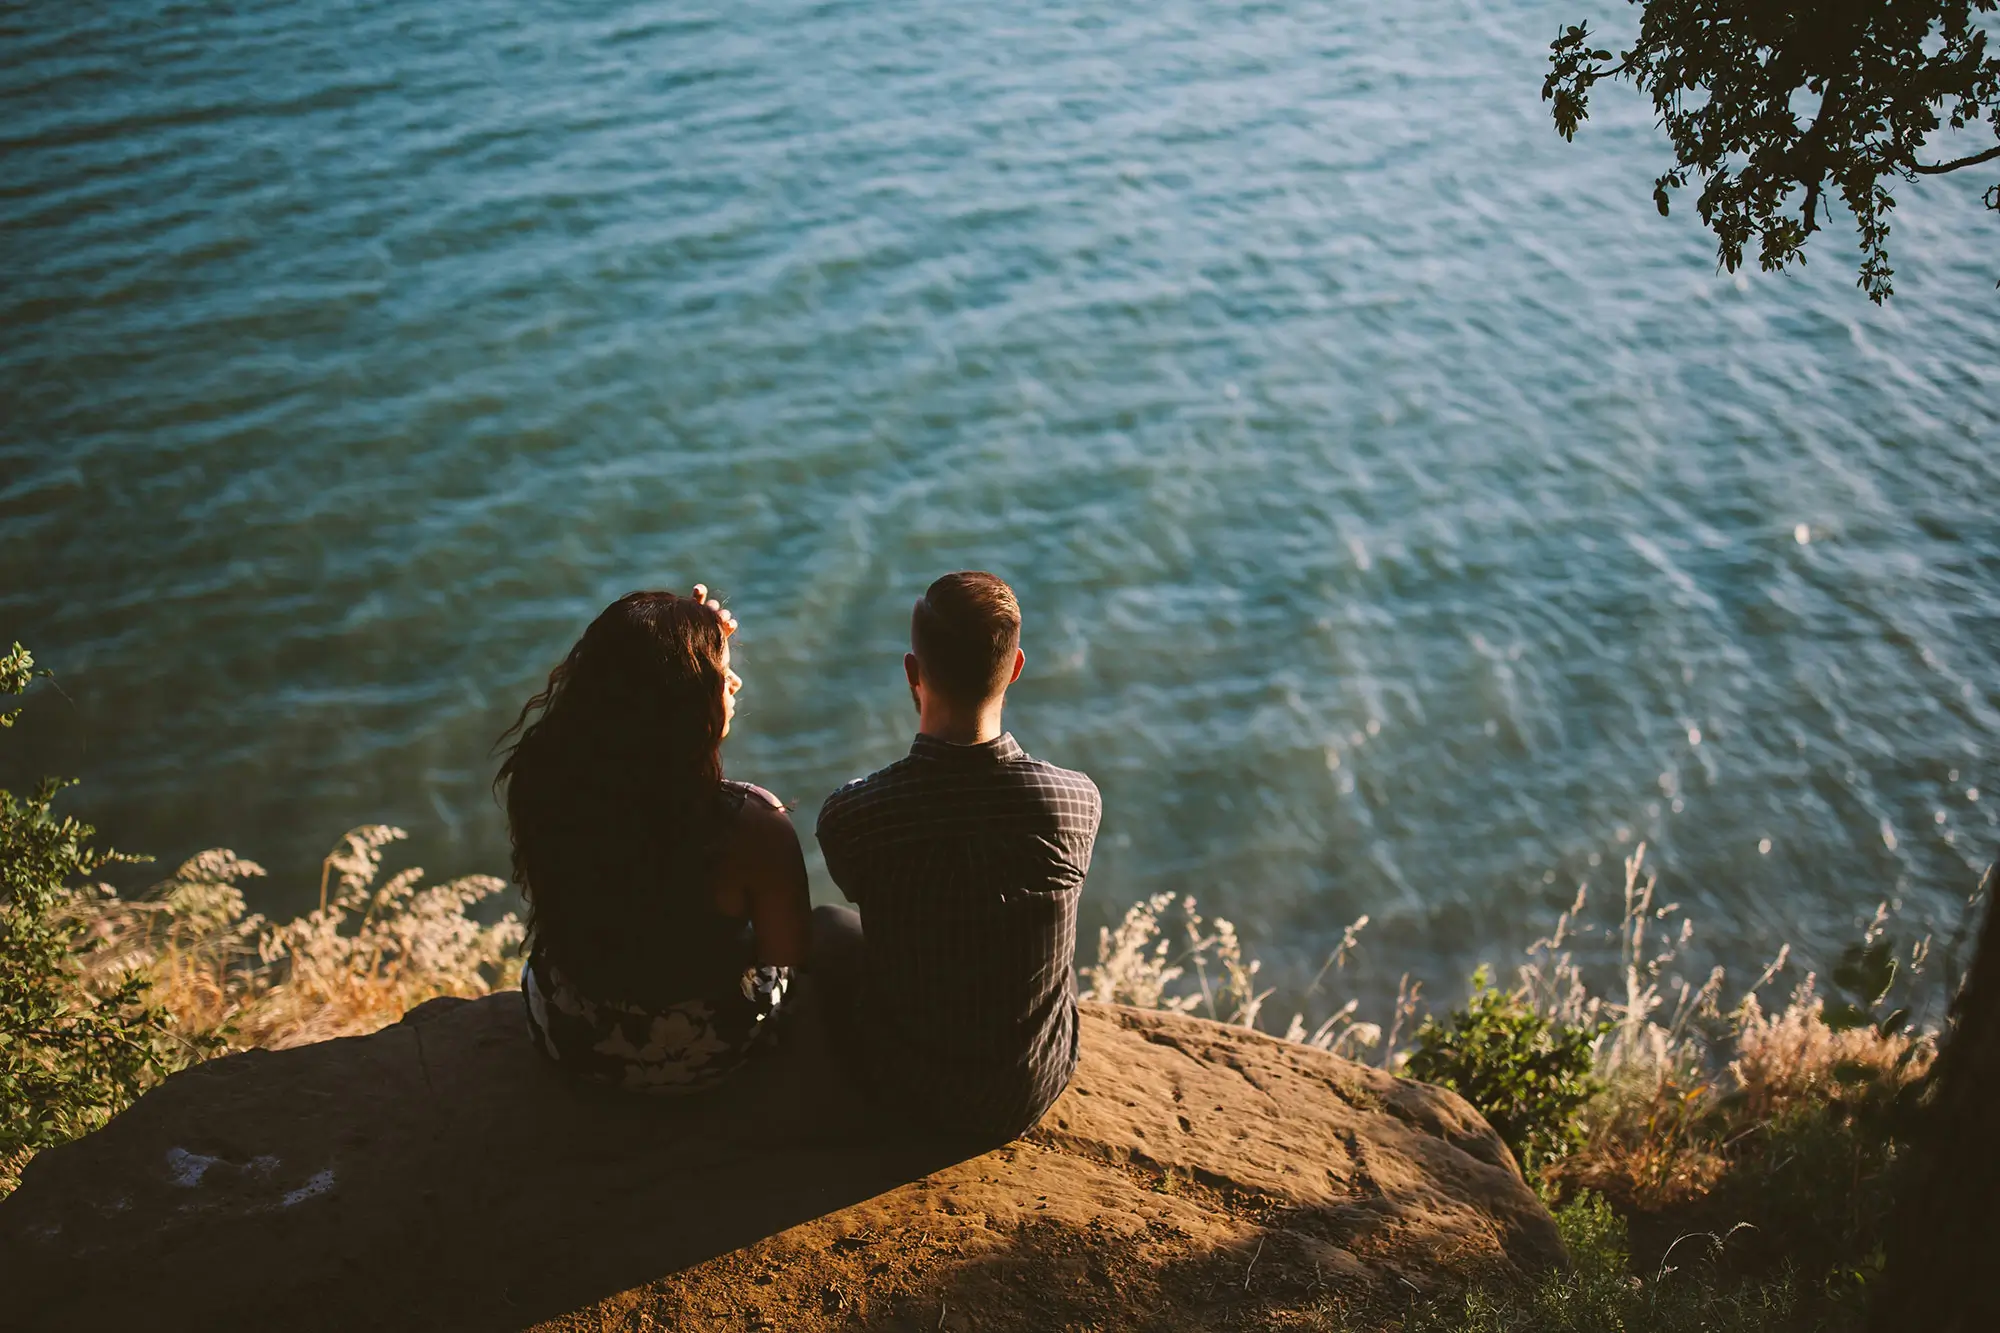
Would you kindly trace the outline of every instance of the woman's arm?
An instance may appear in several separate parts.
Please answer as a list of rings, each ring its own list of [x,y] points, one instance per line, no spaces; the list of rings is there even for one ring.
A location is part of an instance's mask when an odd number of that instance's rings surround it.
[[[723,911],[740,904],[740,913],[749,917],[753,927],[758,964],[789,967],[803,963],[808,955],[811,929],[811,911],[806,870],[797,833],[784,809],[759,789],[747,794],[719,874]]]

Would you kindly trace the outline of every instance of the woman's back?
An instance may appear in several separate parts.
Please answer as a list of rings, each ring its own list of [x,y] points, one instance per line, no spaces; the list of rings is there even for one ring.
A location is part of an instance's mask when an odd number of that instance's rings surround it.
[[[746,784],[728,783],[721,797],[730,807],[732,828],[707,878],[672,887],[662,894],[662,910],[627,924],[631,947],[580,968],[539,940],[521,974],[531,1032],[544,1053],[582,1078],[649,1090],[690,1091],[710,1086],[753,1054],[785,1000],[790,981],[790,967],[757,962],[757,935],[747,913],[731,913],[729,906],[747,902],[753,891],[728,871],[741,862],[743,811],[753,802],[784,817],[775,796]]]
[[[596,620],[522,715],[520,734],[502,766],[517,879],[529,903],[533,946],[522,979],[531,1031],[543,1052],[583,1077],[649,1089],[684,1090],[707,1086],[751,1055],[784,1000],[791,964],[802,961],[810,918],[802,854],[783,805],[760,787],[722,780],[719,750],[741,681],[730,668],[727,635],[735,628],[713,603],[660,592],[622,598]]]

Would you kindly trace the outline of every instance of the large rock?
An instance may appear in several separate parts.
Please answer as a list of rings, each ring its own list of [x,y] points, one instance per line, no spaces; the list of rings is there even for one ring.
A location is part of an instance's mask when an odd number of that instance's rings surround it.
[[[33,1329],[229,1327],[474,1329],[563,1328],[1208,1328],[1402,1304],[1422,1292],[1563,1262],[1555,1229],[1490,1127],[1460,1098],[1301,1046],[1183,1016],[1085,1005],[1079,1076],[1039,1128],[1017,1143],[972,1157],[902,1135],[881,1135],[835,1090],[808,1040],[703,1098],[667,1103],[573,1088],[540,1062],[524,1035],[518,996],[436,1003],[371,1036],[227,1057],[176,1075],[96,1134],[38,1157],[0,1211],[0,1324]]]

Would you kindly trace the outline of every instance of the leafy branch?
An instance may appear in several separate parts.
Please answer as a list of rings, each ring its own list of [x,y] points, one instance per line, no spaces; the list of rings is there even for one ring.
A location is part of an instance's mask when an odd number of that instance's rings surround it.
[[[1753,243],[1761,269],[1776,272],[1804,259],[1803,247],[1838,197],[1855,219],[1861,255],[1857,285],[1878,305],[1893,291],[1887,243],[1895,200],[1888,184],[1975,167],[2000,159],[2000,145],[1942,162],[1919,157],[1933,132],[1987,126],[2000,138],[2000,57],[1991,56],[1978,15],[1994,14],[2000,0],[1899,0],[1894,4],[1842,0],[1800,6],[1759,0],[1630,0],[1641,7],[1640,28],[1631,48],[1616,55],[1596,43],[1587,24],[1569,25],[1553,42],[1543,92],[1558,132],[1568,141],[1588,115],[1590,91],[1602,80],[1628,79],[1649,96],[1674,149],[1675,165],[1656,177],[1653,198],[1662,216],[1669,214],[1672,193],[1700,180],[1697,210],[1718,239],[1719,266],[1734,273]],[[1983,196],[1986,207],[2000,211],[2000,183]]]

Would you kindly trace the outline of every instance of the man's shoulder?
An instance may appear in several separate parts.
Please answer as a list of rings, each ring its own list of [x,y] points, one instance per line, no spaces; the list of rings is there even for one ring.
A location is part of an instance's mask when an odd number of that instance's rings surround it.
[[[1043,807],[1066,822],[1080,819],[1094,827],[1102,814],[1102,797],[1094,781],[1086,773],[1065,768],[1025,754],[1005,765],[1017,783],[1038,797]]]
[[[1083,771],[1066,769],[1047,761],[1026,754],[1010,762],[1008,768],[1018,774],[1023,781],[1036,785],[1053,787],[1080,792],[1087,792],[1095,799],[1098,795],[1098,789],[1094,781]]]
[[[1021,801],[1066,824],[1081,820],[1093,826],[1101,816],[1102,802],[1097,786],[1087,774],[1063,768],[1022,752],[992,767],[941,766],[913,754],[870,774],[850,781],[828,796],[822,804],[817,826],[820,835],[909,816],[913,812],[933,814],[960,807],[970,810],[992,809],[996,800],[1017,811],[1024,810]]]
[[[911,773],[912,761],[907,756],[870,774],[852,779],[831,793],[822,804],[818,822],[824,828],[830,818],[837,818],[843,810],[863,807],[905,785]]]

